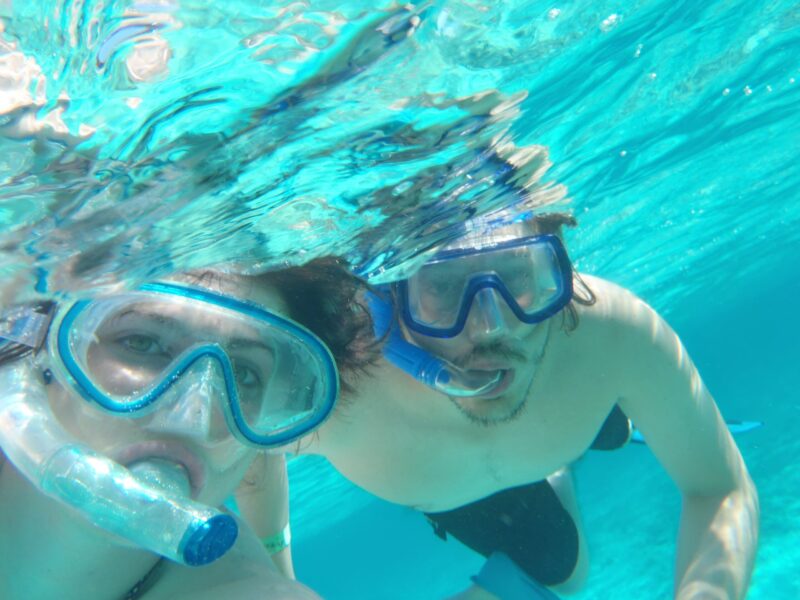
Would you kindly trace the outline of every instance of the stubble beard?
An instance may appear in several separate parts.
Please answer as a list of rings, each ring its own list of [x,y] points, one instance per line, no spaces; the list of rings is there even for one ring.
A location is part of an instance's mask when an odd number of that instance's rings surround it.
[[[471,410],[460,404],[456,398],[449,396],[448,397],[461,414],[465,416],[473,424],[485,427],[495,426],[510,422],[518,418],[524,411],[527,405],[527,393],[520,403],[513,407],[510,412],[499,416],[481,416],[476,414]],[[502,397],[499,399],[492,401],[502,401]]]
[[[495,416],[481,416],[460,403],[458,397],[448,396],[452,404],[473,424],[485,427],[500,425],[511,422],[519,418],[527,408],[532,386],[536,379],[536,373],[545,356],[549,342],[552,325],[552,318],[547,326],[544,342],[538,355],[530,359],[529,364],[532,371],[524,390],[521,394],[521,400],[512,406],[508,412]],[[503,403],[507,398],[510,391],[494,399],[485,401]],[[505,349],[501,351],[507,356],[520,355],[516,351]]]

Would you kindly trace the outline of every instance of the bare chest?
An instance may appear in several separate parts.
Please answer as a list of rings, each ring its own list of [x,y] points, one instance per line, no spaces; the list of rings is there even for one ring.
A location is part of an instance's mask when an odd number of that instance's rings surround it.
[[[387,395],[366,409],[352,412],[345,420],[335,419],[320,436],[320,450],[344,476],[365,489],[387,500],[427,511],[445,510],[468,503],[503,489],[543,479],[578,458],[592,442],[614,400],[597,401],[597,395],[574,385],[557,393],[546,389],[528,400],[521,414],[514,421],[486,426],[472,423],[453,406],[447,397],[409,383],[405,389],[405,396],[416,394],[415,400],[429,403],[424,411],[407,410]]]

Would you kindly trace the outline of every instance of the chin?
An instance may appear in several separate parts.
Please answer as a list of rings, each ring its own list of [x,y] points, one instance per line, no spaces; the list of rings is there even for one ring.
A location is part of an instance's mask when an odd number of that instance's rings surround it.
[[[520,400],[514,401],[511,393],[491,399],[478,399],[450,398],[460,411],[474,423],[488,426],[506,423],[514,420],[522,414],[526,404],[524,397]]]

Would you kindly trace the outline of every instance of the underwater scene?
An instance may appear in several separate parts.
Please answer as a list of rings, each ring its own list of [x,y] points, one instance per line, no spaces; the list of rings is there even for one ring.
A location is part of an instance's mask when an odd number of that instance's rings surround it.
[[[399,3],[374,1],[0,0],[0,395],[0,496],[0,513],[17,514],[15,506],[63,506],[65,524],[46,519],[28,530],[8,516],[0,524],[0,564],[6,564],[0,598],[245,598],[249,588],[236,586],[234,561],[274,573],[255,597],[347,600],[730,598],[785,600],[799,598],[800,398],[794,380],[800,355],[800,6],[787,0],[504,1],[456,0]],[[578,328],[544,341],[534,363],[550,364],[564,397],[554,406],[593,434],[561,433],[545,418],[523,430],[519,420],[538,413],[534,394],[520,416],[473,419],[474,430],[435,426],[454,405],[469,418],[473,400],[494,396],[467,377],[497,372],[503,390],[518,385],[500,360],[464,367],[442,351],[444,385],[401,373],[385,350],[377,349],[366,366],[339,341],[360,331],[348,322],[351,279],[391,293],[405,339],[439,349],[473,321],[483,301],[538,332],[578,301]],[[543,481],[568,463],[572,474],[576,550],[587,570],[580,586],[503,567],[490,574],[486,553],[439,525],[436,515],[517,486]],[[458,333],[440,333],[410,283],[444,260],[483,260],[489,250],[518,248],[559,265],[552,276],[568,297],[531,308],[498,268],[482,279],[465,274],[450,316]],[[278,538],[233,494],[258,449],[288,459],[288,505],[274,514],[290,522],[294,586],[281,562],[250,558],[244,544],[251,526],[272,554],[286,553],[289,526]],[[624,392],[605,382],[608,374],[659,397],[686,388],[686,402],[654,412],[668,421],[690,414],[685,426],[647,421],[612,452],[588,449],[611,406],[629,408]],[[586,289],[601,302],[605,290],[627,309],[609,303],[609,322],[644,310],[622,287],[654,308],[637,322],[653,345],[669,346],[687,383],[682,389],[641,346],[617,366],[626,337],[594,327]],[[225,398],[213,442],[200,441],[187,410],[160,417],[157,409],[201,388]],[[406,409],[363,410],[370,430],[348,438],[366,403],[394,395],[407,400],[431,394],[430,426],[408,428]],[[101,358],[98,349],[133,313],[146,316],[151,337],[126,333],[125,349]],[[52,575],[75,555],[98,556],[97,563],[45,579],[71,591],[59,593],[17,565],[41,560]],[[537,229],[519,245],[495,233],[552,214],[567,215],[556,230]],[[438,481],[441,497],[411,490],[443,460],[464,476]],[[288,400],[251,408],[247,394],[265,362],[277,366],[262,396]],[[615,397],[603,406],[564,408],[572,390],[606,390]],[[178,445],[182,435],[209,449],[205,468]],[[150,341],[180,321],[170,358]],[[232,292],[231,277],[270,286],[265,293]],[[509,465],[479,482],[477,464],[486,457]],[[192,579],[163,566],[171,561],[208,574]],[[143,437],[130,418],[140,408],[153,439]],[[476,222],[486,229],[473,247],[462,242]],[[535,456],[539,441],[554,456],[546,468]],[[714,429],[714,401],[732,434]],[[276,486],[269,502],[285,504],[285,478]],[[294,276],[314,264],[320,285]],[[90,400],[77,418],[67,416],[80,395]],[[387,347],[399,329],[388,326],[376,336]],[[737,446],[759,498],[738,470]],[[223,503],[243,514],[237,530]],[[255,346],[245,364],[236,357],[246,344]],[[53,386],[81,388],[71,396],[53,392]],[[559,551],[548,545],[537,550],[549,561]],[[105,451],[124,439],[134,440],[120,452]],[[39,541],[51,529],[47,552]]]

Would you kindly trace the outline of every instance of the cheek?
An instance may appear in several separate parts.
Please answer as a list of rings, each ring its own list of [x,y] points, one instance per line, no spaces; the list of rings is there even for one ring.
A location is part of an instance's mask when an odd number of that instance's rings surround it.
[[[209,497],[203,500],[209,503],[216,505],[221,503],[236,490],[256,456],[258,451],[241,445],[237,443],[235,447],[230,447],[227,452],[222,452],[222,448],[220,448],[219,456],[212,457],[207,474],[208,478],[205,488]]]
[[[70,434],[83,440],[84,424],[82,414],[81,399],[68,392],[58,384],[54,382],[47,387],[47,393],[50,407],[57,420]]]
[[[209,474],[219,481],[241,478],[259,451],[258,449],[242,444],[230,434],[225,440],[206,448],[204,453],[206,457]]]
[[[537,337],[540,333],[546,329],[545,325],[548,321],[530,325],[515,319],[514,324],[511,330],[513,336],[521,340],[531,340]]]
[[[120,370],[118,364],[106,356],[101,352],[97,352],[93,346],[87,354],[87,364],[97,385],[102,389],[107,390],[116,390],[119,386],[118,378]]]
[[[123,363],[95,346],[91,346],[87,354],[87,364],[95,382],[103,391],[122,395],[129,394],[152,383],[154,375],[143,368],[133,368],[129,365]]]
[[[48,386],[48,398],[52,412],[61,426],[74,438],[99,452],[103,452],[109,447],[127,442],[131,435],[129,431],[130,427],[126,420],[112,415],[108,415],[94,408],[85,400],[70,392],[54,382]]]

